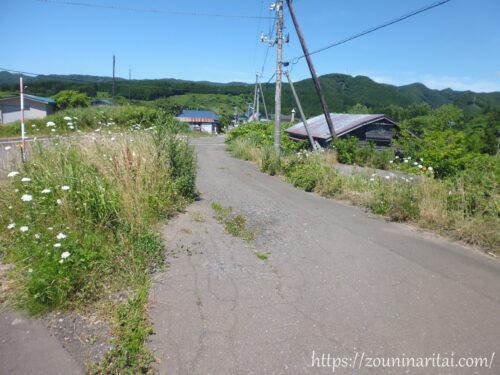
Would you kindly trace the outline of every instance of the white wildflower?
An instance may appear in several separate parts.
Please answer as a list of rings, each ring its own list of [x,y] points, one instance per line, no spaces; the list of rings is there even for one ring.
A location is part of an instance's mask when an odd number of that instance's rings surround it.
[[[419,169],[422,169],[423,167],[420,163],[418,166]]]
[[[51,132],[56,132],[56,129],[51,129]]]
[[[61,199],[57,199],[56,201],[58,205],[62,205],[62,203],[63,203]]]
[[[60,259],[59,262],[60,264],[64,263],[64,259]]]
[[[20,229],[21,232],[27,232],[29,230],[28,226],[21,226]]]
[[[54,230],[53,229],[53,227],[48,227],[47,229],[50,231]]]
[[[14,223],[10,223],[7,227],[7,229],[11,230],[11,229],[15,228],[16,224]]]
[[[68,122],[67,125],[68,126],[73,126],[73,123],[72,122]]]
[[[70,187],[66,185],[62,185],[64,186],[61,186],[61,188],[63,191],[67,191],[70,190]]]
[[[58,240],[65,239],[67,237],[64,233],[60,232],[61,233],[58,233],[56,237]]]
[[[428,169],[431,173],[433,170],[434,169],[430,166],[429,165]]]
[[[31,178],[25,177],[21,179],[21,182],[30,182],[31,180]]]
[[[413,165],[415,165],[415,166],[419,164],[416,162],[414,162]]]
[[[61,247],[61,243],[56,243],[52,246],[56,248],[57,248]]]
[[[41,235],[38,233],[37,232],[34,236],[36,240],[37,238],[37,240],[41,238]]]
[[[54,127],[55,125],[55,123],[51,121],[50,121],[46,123],[47,127]]]
[[[61,258],[64,259],[68,258],[71,254],[70,253],[66,251],[67,252],[64,252],[61,254]]]
[[[376,178],[372,177],[371,176],[370,181],[375,181],[375,179]]]
[[[51,192],[51,189],[45,188],[47,189],[42,190],[41,193],[43,194],[47,194]]]
[[[71,117],[67,116],[66,115],[63,119],[66,121],[70,121],[73,119]]]
[[[28,273],[32,273],[33,271],[32,267],[31,269],[30,267],[28,270]]]
[[[22,201],[27,202],[32,201],[32,195],[26,194],[25,194],[21,197]]]
[[[14,171],[10,172],[7,176],[8,177],[14,177],[20,173],[16,171]]]
[[[389,163],[392,164],[395,162],[392,160],[390,160]]]
[[[385,179],[389,180],[390,178],[391,177],[387,175],[386,174]]]

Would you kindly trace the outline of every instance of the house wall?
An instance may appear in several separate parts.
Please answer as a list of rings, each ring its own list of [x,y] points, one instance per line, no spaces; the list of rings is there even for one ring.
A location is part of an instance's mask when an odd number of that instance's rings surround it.
[[[6,124],[15,122],[20,121],[21,117],[20,104],[20,98],[8,98],[10,99],[0,100],[0,124]],[[43,103],[26,98],[24,102],[25,106],[25,110],[24,113],[25,119],[34,119],[43,118],[47,116],[48,114],[52,114],[54,111],[53,105]]]

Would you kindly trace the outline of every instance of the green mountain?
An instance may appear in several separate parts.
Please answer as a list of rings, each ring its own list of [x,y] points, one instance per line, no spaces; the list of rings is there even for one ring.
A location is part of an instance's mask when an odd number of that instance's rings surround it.
[[[421,83],[399,86],[378,83],[365,76],[352,76],[341,74],[330,74],[319,77],[331,111],[343,112],[358,103],[366,106],[375,111],[382,111],[392,105],[405,106],[415,103],[428,103],[432,108],[447,104],[453,104],[469,112],[477,112],[489,107],[500,107],[500,92],[488,93],[475,93],[470,91],[438,90],[429,89]],[[117,96],[130,97],[134,100],[148,101],[169,98],[168,102],[190,106],[189,98],[197,98],[193,105],[209,107],[204,109],[222,108],[216,104],[217,100],[225,102],[224,111],[228,112],[231,105],[236,104],[242,109],[246,109],[246,103],[253,101],[254,85],[245,83],[217,83],[205,81],[201,82],[173,79],[126,80],[122,78],[117,78],[116,85]],[[44,75],[33,77],[24,77],[29,85],[28,92],[36,95],[51,96],[64,89],[73,89],[82,91],[94,97],[99,93],[112,93],[112,77],[106,77],[75,75]],[[307,116],[320,113],[321,108],[311,79],[296,82],[296,88]],[[0,92],[16,92],[19,75],[0,71]],[[286,113],[296,106],[287,83],[283,87],[283,112]],[[274,84],[264,85],[264,95],[269,111],[274,112]]]

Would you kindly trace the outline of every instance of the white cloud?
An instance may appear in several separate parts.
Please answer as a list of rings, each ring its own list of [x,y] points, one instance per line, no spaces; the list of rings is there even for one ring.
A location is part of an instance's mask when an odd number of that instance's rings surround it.
[[[424,75],[420,81],[427,86],[434,89],[443,89],[450,88],[454,90],[463,91],[469,90],[476,92],[489,92],[500,91],[500,81],[494,79],[490,81],[488,80],[476,80],[468,77],[442,76]]]
[[[379,74],[374,71],[372,75],[366,72],[360,74],[369,76],[372,79],[377,82],[400,86],[415,83],[422,83],[432,89],[436,89],[440,90],[448,88],[458,91],[490,92],[500,91],[500,80],[496,77],[500,77],[500,72],[499,70],[491,80],[479,79],[480,80],[467,76],[441,76],[429,74],[424,75],[412,73],[402,73],[398,72],[390,73],[386,73]]]

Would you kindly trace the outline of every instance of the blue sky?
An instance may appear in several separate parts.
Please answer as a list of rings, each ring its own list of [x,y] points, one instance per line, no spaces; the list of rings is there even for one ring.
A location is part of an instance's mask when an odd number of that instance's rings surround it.
[[[256,72],[261,70],[267,48],[257,40],[261,31],[269,31],[272,20],[215,18],[91,8],[31,0],[0,0],[0,40],[2,47],[0,67],[38,73],[111,75],[112,54],[117,56],[117,76],[127,77],[130,67],[133,78],[171,78],[225,82],[236,81],[253,82]],[[419,82],[436,89],[452,88],[458,90],[468,89],[481,92],[500,91],[500,0],[452,0],[451,2],[402,22],[314,56],[314,61],[319,74],[338,73],[368,76],[377,81],[398,85]],[[428,4],[435,0],[295,0],[295,5],[309,48],[313,50]],[[273,17],[274,13],[269,11],[270,0],[192,0],[188,2],[141,0],[78,0],[82,2],[115,6],[191,12],[232,14]],[[301,49],[288,15],[285,22],[291,43],[285,47],[285,61],[301,54]],[[269,51],[263,81],[269,80],[275,68],[275,47]],[[293,67],[292,76],[297,80],[310,77],[303,59]]]

